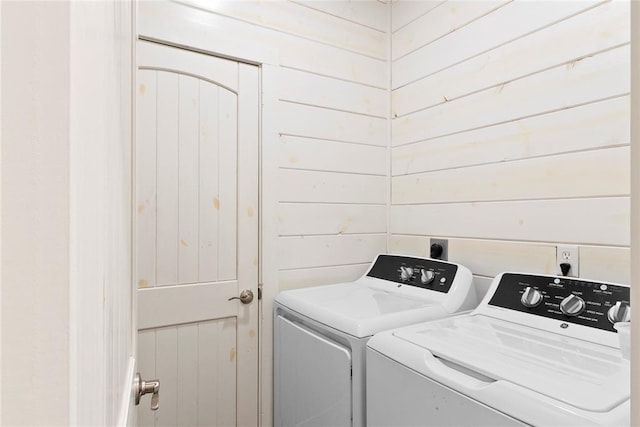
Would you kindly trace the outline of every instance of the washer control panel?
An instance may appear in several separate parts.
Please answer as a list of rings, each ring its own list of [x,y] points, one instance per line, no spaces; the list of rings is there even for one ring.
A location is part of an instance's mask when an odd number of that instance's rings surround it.
[[[613,323],[630,321],[630,292],[629,287],[612,283],[587,281],[578,278],[545,276],[510,273],[505,273],[488,303],[490,305],[518,311],[608,331],[615,331]]]
[[[457,272],[459,266],[447,262],[428,258],[419,258],[391,255],[380,255],[368,273],[367,276],[394,282],[400,285],[408,285],[440,292],[447,293],[451,287]]]

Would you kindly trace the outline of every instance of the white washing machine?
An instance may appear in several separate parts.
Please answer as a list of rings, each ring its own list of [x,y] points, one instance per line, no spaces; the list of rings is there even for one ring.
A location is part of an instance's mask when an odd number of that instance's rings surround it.
[[[314,287],[281,292],[275,299],[274,324],[274,421],[276,426],[365,426],[365,349],[367,340],[376,332],[445,316],[463,310],[469,310],[478,305],[470,271],[462,265],[438,260],[394,255],[378,255],[366,274],[354,282]]]
[[[502,273],[494,279],[487,295],[473,312],[381,333],[369,340],[367,351],[367,418],[369,426],[523,426],[628,426],[630,422],[630,363],[622,355],[614,323],[630,321],[629,286],[574,278],[511,273]]]

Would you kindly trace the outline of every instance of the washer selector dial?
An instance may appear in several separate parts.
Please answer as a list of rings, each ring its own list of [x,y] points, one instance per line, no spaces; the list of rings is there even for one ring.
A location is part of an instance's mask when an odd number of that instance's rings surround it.
[[[413,275],[413,268],[411,267],[400,266],[401,274],[401,279],[407,281],[405,280],[410,280]]]
[[[542,301],[543,297],[540,291],[529,286],[524,290],[524,291],[521,297],[521,302],[525,307],[532,308],[538,306]]]
[[[427,284],[431,283],[434,279],[435,278],[435,274],[434,272],[430,270],[422,269],[421,272],[421,283],[423,284]]]
[[[608,318],[611,323],[624,322],[630,322],[630,308],[629,304],[618,301],[617,303],[608,310],[607,315]]]
[[[560,304],[560,309],[565,315],[572,316],[577,316],[583,311],[585,307],[585,303],[583,299],[575,294],[571,294],[562,300]]]

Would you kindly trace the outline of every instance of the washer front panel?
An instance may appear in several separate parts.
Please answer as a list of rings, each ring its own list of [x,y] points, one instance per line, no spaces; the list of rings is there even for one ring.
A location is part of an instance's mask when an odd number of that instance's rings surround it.
[[[615,332],[613,324],[607,317],[607,312],[618,302],[630,305],[630,293],[628,287],[615,284],[600,282],[595,282],[569,277],[557,277],[508,273],[503,274],[495,291],[488,304],[494,306],[513,310],[539,316],[607,331]],[[579,315],[573,316],[565,315],[560,309],[560,303],[571,294],[578,296],[585,302],[585,308]],[[521,298],[527,286],[536,290],[542,294],[542,301],[538,306],[527,308],[521,302]]]

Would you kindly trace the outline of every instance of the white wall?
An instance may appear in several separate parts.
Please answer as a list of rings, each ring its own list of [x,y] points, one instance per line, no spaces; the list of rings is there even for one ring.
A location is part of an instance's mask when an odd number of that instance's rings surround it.
[[[635,118],[631,122],[631,213],[631,246],[636,249],[631,250],[631,281],[635,283],[640,279],[640,231],[640,122],[638,118],[640,113],[640,4],[632,1],[631,6],[631,109],[631,117]],[[640,381],[637,375],[632,374],[631,383],[631,425],[640,425]],[[640,329],[635,327],[632,330],[632,343],[631,358],[632,368],[635,372],[640,362]],[[636,306],[640,305],[640,292],[633,292],[631,304]]]
[[[505,269],[557,274],[555,245],[561,242],[580,246],[580,276],[629,283],[629,175],[629,2],[573,2],[415,2],[399,0],[392,5],[392,203],[390,215],[390,251],[420,254],[428,253],[429,237],[449,238],[449,259],[470,266],[481,289],[485,289],[491,277]]]
[[[69,421],[69,342],[69,194],[69,5],[62,3],[32,3],[2,2],[2,221],[2,356],[2,425],[66,425]],[[33,411],[35,401],[39,410]]]
[[[132,304],[131,273],[131,196],[132,84],[133,8],[130,3],[118,1],[70,2],[70,177],[70,254],[70,345],[71,423],[79,425],[115,425],[126,420],[133,369],[131,357],[133,344],[131,308]]]
[[[132,9],[128,3],[2,2],[2,337],[2,425],[114,425],[128,401],[130,383],[131,326],[130,227],[130,98]]]

